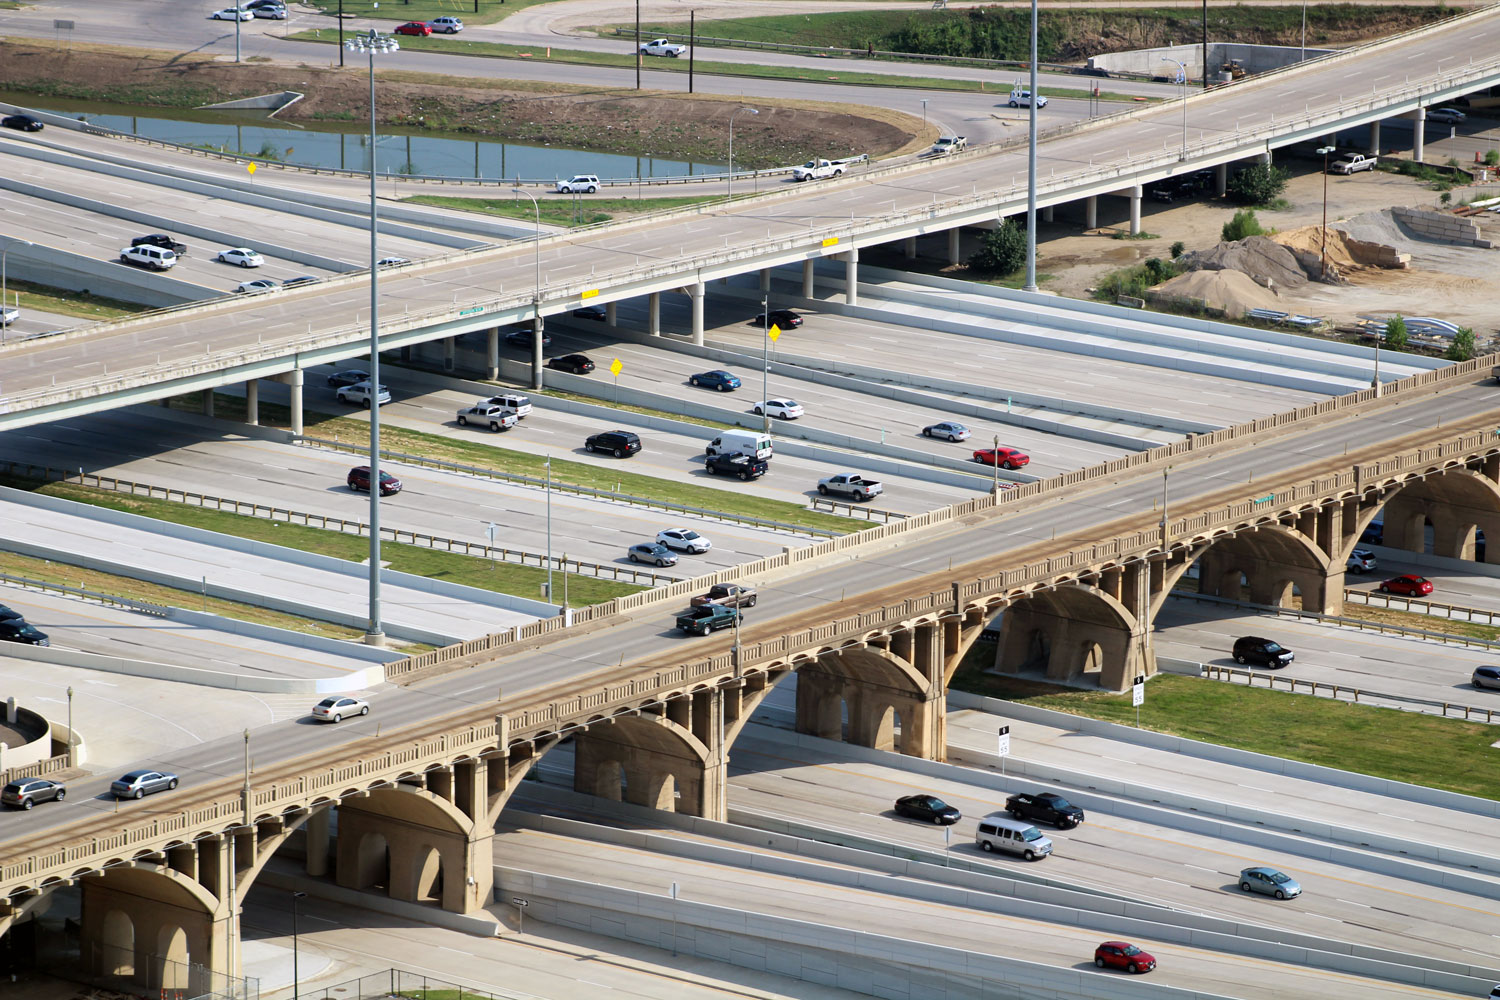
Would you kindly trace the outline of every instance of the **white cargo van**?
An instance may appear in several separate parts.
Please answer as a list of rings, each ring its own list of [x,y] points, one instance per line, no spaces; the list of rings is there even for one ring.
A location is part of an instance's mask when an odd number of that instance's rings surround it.
[[[728,430],[722,432],[706,446],[706,455],[710,457],[722,454],[740,453],[759,459],[768,460],[772,457],[773,447],[771,436],[761,432],[744,430]]]
[[[1030,823],[1012,818],[1005,813],[993,813],[985,816],[979,823],[976,834],[976,844],[986,852],[1000,851],[1022,855],[1028,861],[1047,856],[1052,852],[1053,843]]]

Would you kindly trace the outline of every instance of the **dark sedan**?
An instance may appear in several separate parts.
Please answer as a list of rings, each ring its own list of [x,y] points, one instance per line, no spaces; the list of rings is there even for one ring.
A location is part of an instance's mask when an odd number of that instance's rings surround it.
[[[795,328],[803,325],[803,317],[790,310],[771,310],[769,314],[759,313],[754,316],[752,323],[756,326],[764,326],[768,319],[771,324],[783,329]]]
[[[533,331],[529,329],[515,331],[506,335],[505,341],[510,345],[528,348],[533,347]],[[542,346],[546,347],[551,345],[551,337],[544,332],[542,336]]]
[[[1053,793],[1027,794],[1023,793],[1008,797],[1005,807],[1013,818],[1050,823],[1060,829],[1066,829],[1078,826],[1085,820],[1084,811],[1061,796]]]
[[[546,363],[546,367],[574,374],[586,374],[595,370],[595,363],[585,355],[579,354],[570,354],[549,359]]]
[[[1295,653],[1271,639],[1247,635],[1236,640],[1232,649],[1232,655],[1236,662],[1242,665],[1251,663],[1272,668],[1283,668],[1295,660]]]
[[[45,126],[41,121],[29,115],[21,114],[16,114],[0,118],[0,126],[16,130],[31,132],[41,131]]]
[[[742,383],[738,377],[727,371],[721,370],[707,371],[690,376],[688,381],[692,386],[711,388],[721,392],[731,391],[740,387]]]
[[[572,316],[575,318],[585,319],[604,322],[607,318],[607,312],[604,306],[591,305],[581,307],[572,311]]]
[[[957,823],[962,817],[958,809],[947,804],[937,797],[925,794],[915,794],[897,799],[894,806],[897,815],[941,825],[949,825]]]
[[[335,372],[327,376],[327,384],[331,387],[341,387],[352,386],[370,380],[370,375],[367,371],[354,369]]]

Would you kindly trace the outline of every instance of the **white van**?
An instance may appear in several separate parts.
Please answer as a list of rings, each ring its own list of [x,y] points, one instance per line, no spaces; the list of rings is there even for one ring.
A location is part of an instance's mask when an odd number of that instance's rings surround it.
[[[119,258],[121,262],[159,271],[167,270],[177,264],[177,255],[174,250],[143,244],[122,249]]]
[[[514,412],[518,419],[524,418],[532,412],[532,405],[528,397],[522,394],[506,393],[494,396],[479,402],[501,407]]]
[[[763,460],[769,460],[773,453],[772,437],[761,432],[742,430],[728,430],[722,432],[706,446],[706,456],[711,457],[722,454],[739,453]]]
[[[1000,851],[1022,855],[1028,861],[1044,857],[1053,851],[1052,842],[1030,823],[1014,819],[1004,813],[993,813],[985,816],[979,823],[976,834],[976,844],[985,852]]]

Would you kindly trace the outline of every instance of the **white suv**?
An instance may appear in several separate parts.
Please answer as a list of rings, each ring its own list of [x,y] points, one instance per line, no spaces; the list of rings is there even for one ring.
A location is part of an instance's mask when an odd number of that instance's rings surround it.
[[[464,26],[462,21],[458,17],[450,16],[440,16],[427,23],[432,31],[452,34],[462,31]]]
[[[118,258],[121,262],[160,271],[169,269],[177,264],[177,254],[172,250],[145,244],[122,249]]]
[[[1008,103],[1010,108],[1025,107],[1030,107],[1032,99],[1031,93],[1028,89],[1016,88],[1011,91]],[[1039,94],[1036,99],[1036,107],[1042,108],[1047,106],[1048,100],[1045,96]]]
[[[381,385],[377,395],[370,382],[366,380],[353,385],[339,388],[336,394],[339,402],[360,404],[369,409],[372,404],[372,399],[380,405],[388,404],[391,400],[391,395],[386,386]]]
[[[599,178],[594,175],[577,175],[567,181],[556,181],[556,193],[566,193],[585,192],[591,194],[597,192],[600,186]]]

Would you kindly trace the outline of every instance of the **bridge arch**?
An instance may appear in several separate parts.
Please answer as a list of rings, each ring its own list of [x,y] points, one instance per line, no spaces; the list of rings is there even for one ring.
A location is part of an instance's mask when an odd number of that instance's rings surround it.
[[[878,645],[868,644],[825,650],[814,660],[807,661],[797,669],[797,731],[829,739],[844,740],[872,748],[921,754],[925,732],[917,721],[921,714],[920,707],[931,699],[934,685],[919,671],[911,660]],[[905,641],[899,634],[874,640],[897,646]]]
[[[575,739],[575,790],[653,808],[696,813],[708,791],[702,778],[712,756],[708,744],[694,732],[694,698],[685,695],[658,706],[657,711],[619,717],[587,728]]]
[[[1485,540],[1496,539],[1495,545],[1485,544],[1484,562],[1500,564],[1500,487],[1488,476],[1464,466],[1453,466],[1407,482],[1388,498],[1383,509],[1383,545],[1415,552],[1428,552],[1443,557],[1474,560],[1478,533],[1483,531]],[[1430,544],[1426,534],[1429,523],[1432,529]]]
[[[1342,609],[1343,561],[1330,556],[1312,539],[1294,527],[1274,520],[1214,537],[1196,559],[1199,594],[1278,607],[1297,607],[1314,612],[1336,614]]]
[[[1007,674],[1042,668],[1048,680],[1068,682],[1095,680],[1102,687],[1120,691],[1136,673],[1152,673],[1155,663],[1138,653],[1144,628],[1120,595],[1103,586],[1075,583],[1030,593],[1007,606],[1001,616],[1001,633],[996,652],[996,668]]]

